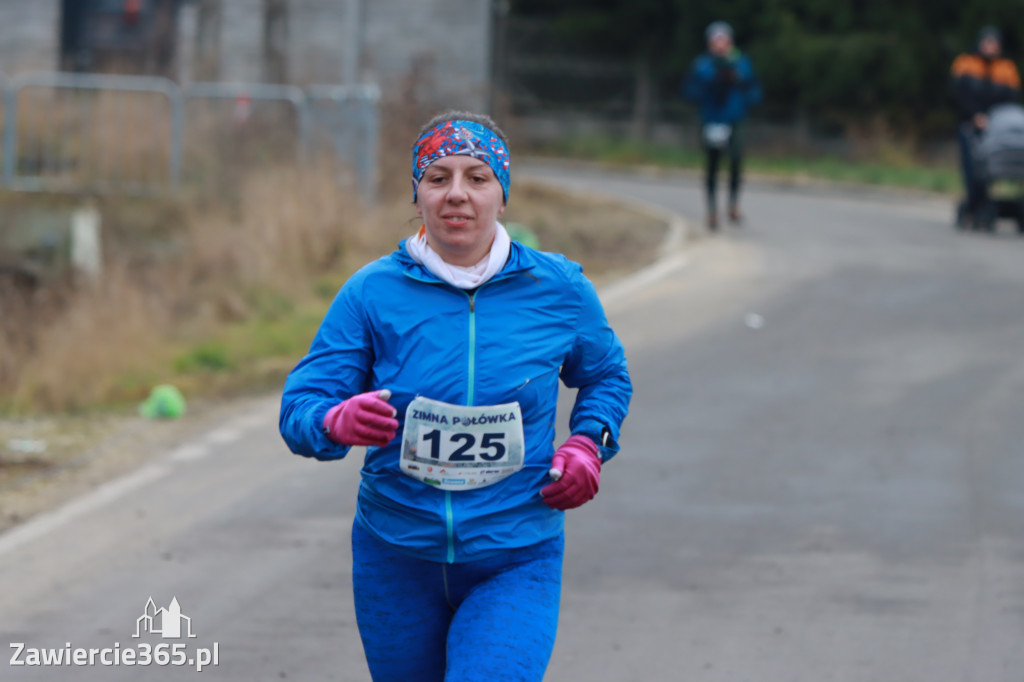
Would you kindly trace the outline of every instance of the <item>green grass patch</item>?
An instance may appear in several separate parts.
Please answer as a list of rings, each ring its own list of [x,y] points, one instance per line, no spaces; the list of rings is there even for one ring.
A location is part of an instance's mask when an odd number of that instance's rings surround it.
[[[326,310],[326,305],[318,295],[302,301],[282,300],[262,313],[244,321],[220,326],[210,331],[201,342],[180,352],[174,360],[171,375],[164,381],[177,385],[192,394],[222,394],[280,384],[290,369],[306,353]]]
[[[811,179],[952,193],[958,192],[961,184],[958,168],[931,165],[916,162],[897,150],[890,154],[880,154],[899,160],[893,161],[852,160],[831,156],[771,156],[749,153],[744,162],[749,172],[779,177],[783,179]],[[698,150],[677,145],[669,145],[602,136],[578,136],[567,138],[534,150],[538,155],[578,159],[618,165],[650,165],[667,168],[701,169],[704,155]]]
[[[182,374],[201,372],[214,372],[232,369],[234,364],[230,356],[232,352],[226,345],[218,341],[205,341],[179,355],[174,361],[174,367],[175,373]]]

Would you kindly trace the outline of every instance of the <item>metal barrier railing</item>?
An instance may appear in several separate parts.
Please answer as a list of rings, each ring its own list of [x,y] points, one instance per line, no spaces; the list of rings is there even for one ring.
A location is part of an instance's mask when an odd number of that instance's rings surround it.
[[[318,122],[331,133],[335,156],[340,159],[348,159],[352,161],[361,192],[368,203],[375,203],[378,171],[379,127],[380,114],[379,107],[381,93],[376,85],[360,85],[356,86],[311,86],[307,92],[311,105],[311,111]],[[344,125],[344,121],[356,121],[356,125]]]
[[[4,88],[3,182],[7,188],[23,191],[77,192],[82,191],[143,193],[177,185],[180,176],[183,129],[182,94],[175,82],[163,78],[39,72],[31,72],[12,77]],[[33,91],[39,95],[33,100],[25,95]],[[163,103],[153,108],[152,96]]]
[[[240,107],[250,107],[254,101],[286,103],[293,109],[296,123],[295,137],[300,158],[305,155],[309,136],[310,123],[309,104],[306,93],[300,87],[284,85],[206,82],[189,84],[184,90],[184,95],[187,100],[209,99],[214,100],[230,100],[236,104],[236,116]]]
[[[252,147],[265,144],[268,130],[285,143],[261,151],[278,156],[287,145],[298,162],[310,158],[313,135],[326,133],[334,141],[330,146],[339,160],[352,166],[359,188],[368,202],[375,200],[380,92],[375,86],[340,87],[315,85],[305,89],[284,85],[227,83],[195,83],[182,87],[167,79],[151,77],[35,72],[0,81],[4,112],[1,184],[12,190],[32,191],[145,194],[170,190],[193,178],[207,182],[210,170],[190,171],[188,149],[210,147],[209,139]],[[195,121],[185,112],[202,101],[220,105],[232,102],[233,135],[217,134],[224,125],[222,110]],[[278,115],[270,117],[260,129],[249,119],[258,107],[277,107]],[[224,152],[216,144],[213,153]]]

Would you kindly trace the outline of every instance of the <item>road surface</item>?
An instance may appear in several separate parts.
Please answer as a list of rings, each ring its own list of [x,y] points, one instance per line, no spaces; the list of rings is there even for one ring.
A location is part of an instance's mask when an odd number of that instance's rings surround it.
[[[747,226],[697,241],[632,282],[604,290],[609,315],[626,345],[636,390],[619,457],[606,467],[599,498],[570,515],[560,636],[547,679],[571,682],[699,681],[814,682],[1021,682],[1024,664],[1024,241],[953,233],[948,202],[873,194],[841,194],[752,186],[746,195]],[[34,649],[129,648],[181,642],[184,660],[216,645],[219,663],[202,671],[204,680],[368,680],[351,607],[348,539],[358,475],[356,461],[322,464],[289,456],[276,433],[276,397],[250,400],[223,426],[61,509],[0,536],[0,640]],[[700,191],[692,178],[635,177],[537,166],[534,175],[701,221]],[[194,667],[12,666],[3,661],[3,680],[164,680],[195,676]],[[145,632],[148,598],[159,610],[176,599],[195,637],[169,641]]]

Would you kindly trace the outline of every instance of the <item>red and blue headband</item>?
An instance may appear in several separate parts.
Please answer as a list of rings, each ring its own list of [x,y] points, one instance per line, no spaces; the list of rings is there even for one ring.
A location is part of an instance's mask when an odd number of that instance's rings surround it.
[[[455,120],[441,123],[425,132],[413,146],[412,165],[413,202],[416,201],[418,185],[427,167],[439,158],[456,155],[467,155],[484,162],[492,169],[503,190],[504,199],[507,203],[510,183],[510,164],[508,148],[499,136],[487,127],[476,122],[461,120]]]

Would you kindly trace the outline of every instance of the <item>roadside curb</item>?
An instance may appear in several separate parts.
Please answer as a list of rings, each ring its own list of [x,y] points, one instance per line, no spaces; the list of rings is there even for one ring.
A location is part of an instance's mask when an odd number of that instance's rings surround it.
[[[666,232],[658,249],[658,255],[659,259],[686,248],[687,243],[697,239],[697,234],[690,222],[681,215],[671,210],[648,206],[637,201],[622,197],[610,196],[568,185],[564,185],[546,178],[542,182],[557,184],[560,191],[585,201],[609,201],[620,204],[635,212],[644,214],[652,219],[666,223]],[[541,182],[527,175],[523,178],[527,181]]]
[[[58,503],[0,531],[0,558],[82,516],[107,507],[131,492],[148,485],[182,467],[209,456],[215,456],[219,448],[241,439],[244,434],[269,421],[265,413],[276,415],[278,402],[276,393],[248,398],[231,406],[227,406],[217,420],[206,423],[175,444],[166,444],[157,448],[155,454]]]
[[[524,181],[557,185],[559,191],[586,201],[611,201],[621,204],[631,210],[665,223],[666,231],[661,243],[658,247],[655,260],[637,270],[601,287],[598,293],[604,304],[611,304],[625,298],[688,265],[689,260],[685,253],[689,244],[700,237],[691,222],[676,212],[658,207],[652,207],[624,197],[613,197],[577,187],[563,184],[549,178],[541,179],[526,172],[523,177]]]

